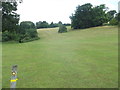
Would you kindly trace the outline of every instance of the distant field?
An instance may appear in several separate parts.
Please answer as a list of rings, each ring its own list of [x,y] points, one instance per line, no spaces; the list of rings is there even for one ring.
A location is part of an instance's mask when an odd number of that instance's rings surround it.
[[[70,30],[69,32],[60,34],[57,33],[58,28],[48,29],[39,29],[38,31],[41,39],[34,41],[26,43],[19,43],[11,42],[3,43],[3,88],[9,88],[10,84],[11,68],[12,65],[17,64],[18,66],[18,75],[19,79],[17,82],[17,88],[114,88],[118,87],[118,28],[114,26],[104,26],[102,27],[98,27],[86,29],[78,30]]]

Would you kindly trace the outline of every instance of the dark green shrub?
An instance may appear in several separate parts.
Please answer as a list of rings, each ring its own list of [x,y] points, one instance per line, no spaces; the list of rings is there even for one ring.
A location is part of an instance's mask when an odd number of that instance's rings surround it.
[[[37,31],[33,22],[29,21],[23,21],[25,22],[21,22],[20,26],[19,35],[19,40],[17,40],[21,43],[28,41],[37,40],[34,38],[39,38],[38,35]]]
[[[2,32],[2,41],[4,42],[5,41],[9,41],[10,40],[10,36],[8,32],[4,32],[3,34]]]
[[[12,33],[5,31],[7,32],[3,32],[2,35],[2,40],[3,42],[13,40],[17,40],[18,39],[18,35],[16,33]]]
[[[26,29],[25,31],[27,32],[25,34],[21,34],[19,37],[19,42],[21,43],[31,41],[38,39],[39,39],[37,32],[37,30],[35,29]]]
[[[67,32],[67,30],[66,26],[61,24],[60,26],[59,24],[59,28],[58,33],[62,33]]]
[[[41,39],[38,37],[31,38],[26,36],[25,38],[19,40],[19,43],[23,43],[36,40]]]
[[[26,31],[26,35],[27,33],[29,37],[33,38],[38,37],[37,30],[35,29],[27,29]]]

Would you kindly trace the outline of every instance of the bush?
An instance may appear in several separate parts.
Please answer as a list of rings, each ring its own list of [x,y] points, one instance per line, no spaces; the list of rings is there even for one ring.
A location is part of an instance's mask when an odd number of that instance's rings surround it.
[[[3,34],[2,32],[2,41],[4,42],[5,41],[9,41],[10,40],[9,36],[10,37],[8,32],[4,32]]]
[[[60,26],[59,24],[59,28],[58,33],[62,33],[67,32],[67,30],[66,26],[61,24]]]
[[[24,29],[36,28],[34,23],[30,21],[24,21],[20,23],[20,27]]]
[[[26,32],[27,35],[28,33],[29,37],[33,38],[38,37],[37,30],[35,29],[27,29]]]
[[[19,35],[19,41],[20,43],[28,41],[32,41],[38,39],[39,39],[37,32],[37,30],[35,29],[26,29],[25,31],[27,32],[24,34]]]
[[[118,19],[117,21],[114,17],[110,22],[110,25],[118,25]]]
[[[30,41],[34,40],[39,39],[36,28],[33,22],[29,21],[23,21],[25,22],[21,22],[20,25],[20,30],[18,31],[19,33],[19,40],[18,40],[20,43],[28,41]]]
[[[27,37],[24,38],[19,40],[19,43],[23,43],[36,40],[41,39],[38,37],[33,38]]]
[[[33,22],[29,21],[23,21],[25,22],[21,22],[16,31],[15,33],[15,31],[11,32],[9,32],[7,31],[2,33],[2,40],[3,42],[13,40],[21,42],[20,43],[28,41],[30,41],[34,40],[39,39],[37,32],[37,31]]]
[[[19,37],[18,36],[16,33],[12,33],[5,31],[7,32],[3,32],[2,35],[2,40],[3,42],[12,40],[16,40],[17,41]]]

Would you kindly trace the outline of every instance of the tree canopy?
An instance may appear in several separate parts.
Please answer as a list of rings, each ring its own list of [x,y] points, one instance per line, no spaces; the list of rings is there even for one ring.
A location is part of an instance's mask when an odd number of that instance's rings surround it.
[[[17,9],[17,2],[3,2],[2,5],[2,41],[8,41],[13,40],[21,42],[31,41],[32,40],[39,39],[38,34],[37,36],[37,31],[34,23],[30,21],[24,21],[20,23],[20,26],[19,24],[19,20],[20,16],[15,12]]]
[[[48,28],[49,26],[49,24],[45,21],[38,21],[40,22],[36,22],[36,27],[39,28]]]
[[[80,4],[76,9],[75,14],[72,14],[72,16],[70,16],[71,22],[71,27],[75,29],[83,28],[87,28],[92,27],[99,26],[106,22],[107,22],[107,20],[106,9],[107,9],[104,4],[102,4],[98,6],[92,7],[94,6],[90,3],[85,4],[80,6]]]
[[[116,12],[117,14],[116,10],[112,10],[107,12],[108,17],[108,21],[112,20],[115,16]]]
[[[10,2],[12,3],[8,2],[2,2],[2,32],[8,31],[9,32],[16,32],[17,26],[19,22],[19,15],[15,12],[17,9],[17,2]]]

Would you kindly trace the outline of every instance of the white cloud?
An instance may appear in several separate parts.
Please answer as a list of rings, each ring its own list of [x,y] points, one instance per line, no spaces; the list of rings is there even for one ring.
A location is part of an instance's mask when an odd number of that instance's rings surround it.
[[[22,3],[18,5],[18,9],[17,13],[21,14],[20,15],[20,21],[31,21],[35,22],[40,21],[44,21],[44,20],[50,23],[51,21],[56,22],[61,21],[65,23],[70,23],[70,21],[69,16],[73,13],[76,8],[76,6],[81,5],[85,3],[90,3],[94,5],[106,4],[106,6],[107,6],[111,9],[115,9],[117,10],[118,5],[117,7],[118,0],[105,0],[107,1],[103,0],[28,0],[30,1],[26,0],[23,0],[23,3]]]

